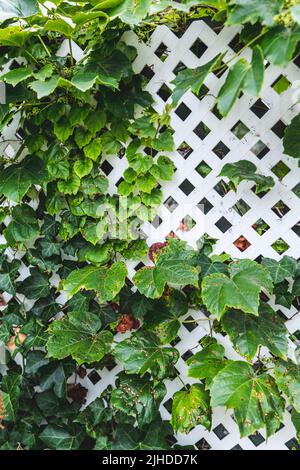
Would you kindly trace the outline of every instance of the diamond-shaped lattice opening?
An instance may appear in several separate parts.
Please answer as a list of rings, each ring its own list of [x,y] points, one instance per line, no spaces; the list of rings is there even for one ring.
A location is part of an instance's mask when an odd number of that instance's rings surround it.
[[[193,354],[190,350],[188,350],[180,357],[185,361],[187,361],[191,356],[192,358]]]
[[[291,439],[285,443],[285,446],[290,450],[300,450],[300,445],[296,439],[297,438],[293,438]]]
[[[193,150],[186,142],[182,142],[178,148],[177,147],[177,152],[185,159],[187,159],[189,156],[193,151]]]
[[[134,269],[136,270],[134,271],[137,271],[143,268],[145,265],[143,262],[141,262],[137,264]]]
[[[250,130],[242,121],[238,121],[233,127],[231,130],[231,131],[237,138],[241,140]]]
[[[116,182],[115,186],[116,185],[117,188],[121,183],[123,180],[124,182],[124,178],[122,177]]]
[[[256,447],[263,443],[265,440],[263,436],[258,432],[255,433],[247,437],[250,439],[250,440]]]
[[[202,18],[202,20],[217,34],[219,34],[224,27],[224,26],[223,22],[214,21],[211,16],[207,16]]]
[[[282,139],[284,135],[285,130],[287,126],[284,124],[282,120],[280,120],[270,129],[281,139]]]
[[[200,122],[197,126],[193,131],[201,140],[204,140],[208,135],[211,131],[207,125],[203,122]]]
[[[166,84],[163,84],[157,92],[157,94],[165,103],[168,100],[172,93],[171,91]]]
[[[152,155],[150,156],[155,157],[158,152],[159,151],[157,151],[154,149],[150,147],[146,147],[145,146],[144,151],[147,155]]]
[[[158,228],[161,224],[163,222],[161,218],[157,215],[156,215],[152,221],[151,224],[155,227],[153,228]]]
[[[270,108],[260,99],[258,99],[250,108],[250,109],[257,117],[261,119],[269,110]]]
[[[203,160],[195,169],[199,175],[203,177],[204,179],[212,170],[212,168]]]
[[[195,445],[197,449],[202,450],[207,450],[211,449],[211,447],[209,443],[203,438],[201,438]]]
[[[296,234],[299,238],[300,236],[300,221],[299,219],[298,223],[293,226],[292,229]]]
[[[213,431],[220,440],[224,439],[225,437],[229,435],[229,431],[226,429],[222,423],[221,423],[213,429]]]
[[[149,65],[145,65],[141,72],[142,75],[149,81],[154,77],[155,73]]]
[[[221,217],[215,224],[219,230],[223,233],[226,233],[232,226],[232,225],[225,217]]]
[[[170,196],[165,200],[164,205],[170,212],[173,212],[178,206],[178,204],[173,197]]]
[[[291,171],[289,167],[282,161],[280,160],[276,165],[271,168],[271,171],[281,180]]]
[[[183,103],[181,103],[177,108],[175,112],[176,115],[183,121],[185,121],[187,118],[191,113],[191,112],[190,108]]]
[[[208,48],[204,42],[199,39],[201,38],[197,38],[196,40],[190,48],[191,51],[199,58],[203,55]]]
[[[251,208],[243,199],[239,199],[233,207],[234,210],[241,216],[245,215]]]
[[[220,120],[224,119],[223,118],[223,117],[219,110],[218,109],[217,105],[215,105],[211,110],[212,113]]]
[[[258,159],[262,159],[270,150],[260,139],[251,149],[251,152],[255,155],[256,155]]]
[[[252,226],[253,229],[261,236],[269,230],[270,226],[262,219],[258,219]]]
[[[292,84],[291,83],[285,76],[281,75],[273,82],[273,83],[271,86],[276,93],[281,94],[291,87]]]
[[[181,71],[186,69],[187,68],[185,64],[184,63],[180,61],[173,70],[173,73],[176,75]]]
[[[230,151],[230,149],[221,141],[211,150],[219,157],[217,158],[223,159]]]
[[[207,214],[213,207],[213,205],[205,198],[203,198],[197,205],[198,208],[205,214]]]
[[[160,60],[164,62],[168,56],[169,53],[168,48],[162,41],[155,51],[155,55],[160,58]]]
[[[294,62],[295,65],[299,68],[300,68],[300,54],[298,54],[296,58],[295,58],[293,62]]]
[[[184,320],[183,323],[183,324],[188,331],[190,332],[197,328],[198,324],[197,323],[192,316],[190,316]]]
[[[97,371],[96,370],[92,370],[88,375],[89,380],[94,384],[92,385],[94,385],[100,381],[101,379],[101,378]]]
[[[196,223],[193,218],[189,215],[186,215],[182,220],[179,225],[178,230],[182,231],[183,232],[187,232],[191,230],[196,224]]]
[[[234,37],[230,42],[228,45],[234,52],[238,53],[243,46],[244,45],[240,43],[240,35],[239,33],[234,36]]]
[[[185,179],[179,186],[179,187],[184,194],[188,196],[195,188],[194,186],[189,180]]]
[[[280,238],[277,240],[271,245],[274,250],[279,254],[282,254],[286,252],[289,248],[289,246],[286,241],[281,238]]]
[[[233,244],[242,252],[246,251],[251,245],[251,243],[242,235],[237,239],[235,240]]]
[[[172,407],[173,401],[171,397],[169,400],[168,400],[164,403],[163,404],[163,405],[168,412],[171,413],[172,411]]]
[[[281,200],[280,200],[272,207],[272,211],[280,218],[284,217],[290,210],[290,208]]]
[[[101,168],[102,170],[105,174],[107,176],[110,174],[113,169],[113,167],[107,160],[103,160],[105,161],[101,164]]]
[[[219,78],[228,70],[228,66],[222,61],[218,67],[221,67],[219,68],[214,71],[213,72],[214,75]]]
[[[244,449],[238,444],[234,446],[231,450],[234,450],[232,451],[236,450],[240,451]]]
[[[300,198],[300,183],[298,183],[292,190],[296,196]]]
[[[7,145],[4,151],[5,155],[9,158],[13,158],[14,157],[16,152],[15,153],[15,149],[11,146],[13,145],[8,144],[10,145]]]
[[[209,91],[208,87],[204,84],[203,83],[198,93],[193,92],[194,95],[201,101],[209,92]]]
[[[222,197],[224,197],[230,190],[230,188],[228,184],[223,180],[221,180],[214,186],[214,190]]]

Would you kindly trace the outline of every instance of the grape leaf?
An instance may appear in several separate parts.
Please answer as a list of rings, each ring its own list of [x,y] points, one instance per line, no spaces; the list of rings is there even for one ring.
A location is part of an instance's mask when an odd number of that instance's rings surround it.
[[[186,363],[189,367],[188,374],[191,377],[201,379],[205,379],[205,385],[207,389],[210,387],[212,381],[218,372],[224,368],[228,361],[224,359],[225,350],[223,346],[216,343],[214,343],[207,346],[188,359]]]
[[[172,376],[174,372],[172,366],[179,360],[179,352],[175,349],[171,347],[163,347],[160,342],[159,338],[153,333],[145,331],[138,331],[129,338],[117,344],[114,351],[114,355],[122,364],[126,372],[130,374],[140,374],[142,377],[149,369],[155,378],[160,379],[168,376]]]
[[[273,280],[274,284],[282,283],[286,278],[295,276],[297,266],[297,262],[294,258],[285,255],[279,261],[269,258],[262,258],[262,265],[267,268]]]
[[[267,26],[272,26],[274,23],[274,18],[280,11],[284,3],[284,0],[253,0],[250,2],[247,0],[236,0],[233,2],[233,9],[230,13],[227,22],[230,25],[245,23],[250,23],[254,24],[258,21]]]
[[[105,354],[110,352],[113,336],[111,332],[105,330],[99,332],[101,325],[101,321],[97,315],[86,311],[75,311],[70,313],[62,319],[56,320],[52,322],[49,328],[49,337],[47,344],[48,356],[60,359],[70,356],[79,364],[96,362],[101,360]]]
[[[224,314],[222,318],[222,327],[229,336],[234,346],[238,351],[242,355],[249,359],[253,359],[260,345],[268,348],[273,355],[286,359],[288,348],[288,337],[289,333],[280,317],[265,303],[259,310],[259,316],[246,315],[242,312],[236,311],[229,311]]]
[[[299,25],[296,25],[292,28],[288,28],[282,27],[272,28],[262,39],[261,46],[263,50],[265,57],[269,60],[271,64],[282,67],[286,67],[293,58],[296,51],[296,47],[300,40],[300,29]]]
[[[243,58],[241,58],[231,67],[224,83],[219,92],[217,99],[217,105],[220,112],[223,116],[227,116],[240,94],[243,89],[245,78],[249,72],[250,68],[250,64]]]
[[[300,413],[299,413],[294,410],[292,410],[291,417],[292,423],[294,424],[296,431],[297,439],[299,443],[300,441]]]
[[[251,162],[247,160],[241,160],[234,163],[225,164],[218,176],[220,177],[222,176],[227,177],[230,181],[232,189],[236,191],[237,188],[241,181],[246,180],[252,181],[256,183],[256,194],[267,191],[275,185],[273,178],[270,176],[266,176],[256,173],[257,169],[255,165]]]
[[[38,13],[39,9],[38,2],[35,0],[2,0],[0,7],[0,21],[2,22],[8,19],[13,18],[24,18],[29,17]]]
[[[295,158],[300,158],[300,114],[299,114],[293,118],[289,126],[285,129],[284,140],[283,138],[284,153]]]
[[[217,273],[206,276],[203,280],[202,285],[202,293],[203,301],[209,311],[216,315],[219,320],[228,307],[239,309],[246,313],[251,313],[258,316],[259,298],[259,293],[263,287],[268,291],[272,290],[273,284],[271,276],[266,268],[251,260],[242,259],[231,264],[229,268],[229,277],[221,273]]]
[[[218,373],[213,380],[210,390],[212,407],[223,406],[234,409],[234,414],[242,437],[250,435],[262,428],[266,429],[267,438],[275,433],[280,425],[285,409],[285,401],[280,395],[276,384],[273,378],[267,373],[256,375],[251,367],[248,363],[240,361],[233,361]]]
[[[129,416],[132,416],[136,419],[139,426],[143,426],[152,422],[157,417],[160,404],[166,394],[166,387],[162,382],[156,383],[151,382],[149,376],[140,377],[136,375],[129,376],[124,373],[120,373],[117,378],[116,387],[111,394],[111,404],[114,409],[122,412]]]
[[[39,226],[35,211],[28,205],[24,204],[21,206],[15,206],[12,211],[12,219],[3,233],[8,243],[12,246],[16,245],[17,243],[21,243],[26,242],[35,238],[39,235]]]
[[[300,367],[289,360],[288,362],[281,360],[275,364],[274,374],[276,382],[280,390],[283,391],[290,401],[290,404],[294,406],[295,410],[300,413]]]
[[[211,412],[209,394],[201,384],[194,384],[186,391],[179,391],[174,394],[172,408],[172,416],[171,423],[175,431],[178,432],[188,433],[195,427],[200,424],[204,426],[209,432],[211,428]]]
[[[0,80],[5,81],[6,83],[11,85],[15,87],[18,84],[30,77],[33,73],[31,69],[26,67],[21,67],[14,69],[1,76],[0,75]]]
[[[264,67],[264,57],[263,52],[260,46],[254,46],[252,56],[251,66],[250,70],[247,72],[243,86],[243,90],[248,93],[254,96],[259,96],[263,85],[265,68]]]

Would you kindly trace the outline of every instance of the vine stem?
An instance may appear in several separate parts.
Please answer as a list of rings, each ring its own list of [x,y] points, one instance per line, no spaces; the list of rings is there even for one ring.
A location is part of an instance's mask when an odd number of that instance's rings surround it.
[[[37,36],[41,43],[49,58],[50,56],[51,58],[51,53],[49,49],[46,45],[41,36],[39,35]]]
[[[74,64],[74,59],[72,45],[72,41],[70,37],[68,39],[69,45],[70,55],[71,65],[73,68]]]

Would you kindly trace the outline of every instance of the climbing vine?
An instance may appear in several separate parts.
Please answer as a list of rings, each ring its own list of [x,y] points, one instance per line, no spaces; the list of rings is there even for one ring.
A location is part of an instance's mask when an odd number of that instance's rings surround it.
[[[162,199],[161,182],[172,180],[175,167],[168,154],[174,149],[170,113],[188,89],[201,94],[201,86],[209,73],[230,70],[217,98],[219,112],[227,116],[241,92],[260,95],[266,59],[276,65],[286,66],[295,56],[300,38],[299,26],[300,4],[294,0],[216,1],[93,0],[83,2],[14,0],[0,4],[1,82],[5,83],[6,103],[0,105],[0,129],[3,143],[9,126],[16,125],[18,149],[12,157],[0,155],[0,220],[3,236],[0,248],[0,342],[5,345],[0,377],[0,449],[47,449],[64,450],[87,449],[170,449],[173,445],[173,432],[187,433],[197,425],[211,429],[213,407],[221,406],[232,409],[242,437],[264,428],[269,437],[280,427],[286,406],[292,406],[292,419],[300,440],[300,377],[299,354],[296,349],[293,358],[288,352],[290,335],[278,313],[271,308],[270,299],[288,308],[299,304],[300,264],[286,255],[279,262],[265,257],[259,262],[213,254],[214,240],[205,235],[194,249],[173,237],[149,247],[141,235],[141,223],[153,220]],[[235,58],[225,61],[225,52],[199,68],[179,72],[174,82],[173,102],[159,115],[153,108],[153,98],[145,91],[142,77],[134,73],[132,66],[137,51],[123,42],[123,33],[134,27],[139,37],[146,38],[159,23],[181,29],[190,21],[207,15],[222,23],[243,25],[240,35],[241,47]],[[185,384],[176,367],[179,357],[175,339],[181,324],[203,324],[207,332],[195,354],[186,361],[188,376],[196,380],[191,386]],[[261,175],[252,163],[243,160],[223,167],[221,176],[228,177],[232,190],[245,178],[255,183],[257,194],[274,186],[272,178]],[[86,407],[87,389],[80,384],[89,369],[112,368],[116,362],[124,367],[113,384]],[[173,396],[170,423],[161,420],[159,408],[166,395],[165,379],[182,380],[183,388]],[[283,148],[288,155],[299,158],[299,120],[296,116],[286,131]],[[110,184],[110,157],[126,162],[116,190]],[[150,266],[143,266],[130,281],[126,260],[142,261],[148,254]],[[220,339],[227,334],[240,360],[227,359]],[[246,47],[253,47],[252,62],[238,57]],[[191,308],[194,315],[186,319]],[[76,45],[84,52],[79,55]]]

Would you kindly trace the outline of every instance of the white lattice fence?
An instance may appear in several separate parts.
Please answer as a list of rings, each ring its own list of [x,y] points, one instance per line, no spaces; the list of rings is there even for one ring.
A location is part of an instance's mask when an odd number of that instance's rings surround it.
[[[224,76],[210,75],[205,82],[206,95],[199,98],[190,91],[184,95],[178,107],[172,114],[172,126],[177,149],[172,156],[177,169],[172,182],[163,185],[164,202],[153,222],[144,224],[143,231],[147,234],[149,244],[162,240],[172,231],[193,245],[205,232],[218,240],[215,249],[216,253],[227,252],[234,257],[245,257],[255,259],[261,255],[279,259],[279,254],[273,248],[275,242],[281,241],[282,253],[300,258],[299,228],[300,188],[300,172],[296,160],[283,155],[281,141],[285,126],[299,110],[293,105],[294,85],[299,75],[297,59],[284,70],[270,66],[266,70],[265,84],[260,100],[243,94],[227,118],[221,118],[215,108],[215,97],[224,80]],[[149,44],[140,43],[134,33],[126,33],[126,41],[137,48],[138,54],[134,66],[137,73],[142,73],[148,80],[147,90],[151,92],[156,102],[156,109],[162,111],[166,103],[170,101],[171,83],[180,67],[197,67],[228,48],[227,60],[235,54],[237,28],[222,28],[204,21],[197,21],[192,24],[180,38],[165,27],[159,27],[153,33]],[[213,429],[210,433],[201,426],[197,427],[186,436],[178,435],[179,444],[194,444],[201,449],[287,449],[295,446],[294,431],[288,409],[286,413],[284,426],[266,442],[264,432],[240,440],[238,429],[231,413],[221,408],[215,411],[213,417]],[[236,193],[229,190],[226,180],[222,181],[218,174],[225,163],[238,161],[246,158],[258,166],[259,172],[273,177],[277,184],[266,194],[256,196],[252,183],[243,182]],[[184,361],[200,349],[199,340],[208,333],[204,327],[188,324],[182,326],[175,341],[181,357],[176,366],[184,382],[191,383],[196,381],[187,377],[187,368]],[[118,364],[114,369],[91,370],[81,383],[89,389],[88,403],[98,396],[108,385],[113,383],[121,368]],[[127,165],[125,159],[107,157],[101,167],[109,175],[111,193],[116,191],[116,184],[120,179]],[[290,310],[274,305],[272,298],[269,303],[284,315],[289,332],[300,338],[300,314],[296,303]],[[168,393],[160,410],[164,419],[170,419],[170,399],[176,391],[182,388],[180,379],[167,382]],[[235,359],[239,357],[226,337],[216,335],[225,348],[227,357]],[[283,74],[291,85],[282,95],[276,92],[276,82]],[[18,144],[12,141],[9,145],[5,144],[6,154],[14,154]],[[191,230],[182,231],[181,221],[190,218]],[[129,269],[132,276],[142,263],[129,263]],[[187,316],[198,318],[204,313],[191,311]],[[10,136],[14,135],[17,126],[12,125],[8,131]],[[78,59],[83,54],[73,46]],[[245,251],[240,251],[242,235]],[[250,51],[245,51],[244,56],[249,58]],[[264,226],[263,232],[258,231],[258,227]],[[290,347],[292,353],[294,346],[291,340]],[[64,45],[61,54],[66,50]]]

